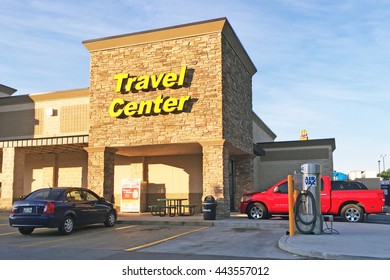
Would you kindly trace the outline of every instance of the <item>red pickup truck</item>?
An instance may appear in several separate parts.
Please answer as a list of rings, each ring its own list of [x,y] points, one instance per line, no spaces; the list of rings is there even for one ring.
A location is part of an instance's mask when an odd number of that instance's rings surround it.
[[[385,198],[383,190],[368,190],[364,184],[359,182],[339,181],[332,181],[326,176],[321,176],[321,202],[322,214],[329,214],[337,216],[341,216],[342,220],[350,222],[362,222],[366,214],[378,213],[383,212]],[[249,219],[265,219],[270,217],[270,215],[284,215],[288,214],[288,193],[287,178],[272,186],[266,191],[244,194],[239,205],[240,212],[247,214]]]

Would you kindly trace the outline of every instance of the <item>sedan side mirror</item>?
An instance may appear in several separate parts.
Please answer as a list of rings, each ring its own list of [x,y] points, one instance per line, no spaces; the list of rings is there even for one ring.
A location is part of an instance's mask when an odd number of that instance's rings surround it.
[[[279,187],[278,186],[274,188],[274,193],[280,193]]]
[[[98,201],[100,202],[98,203],[102,203],[106,201],[104,197],[100,197]]]

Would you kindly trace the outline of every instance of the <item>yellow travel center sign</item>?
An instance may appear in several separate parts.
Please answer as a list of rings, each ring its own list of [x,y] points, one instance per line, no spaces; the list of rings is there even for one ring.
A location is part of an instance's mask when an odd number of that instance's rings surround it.
[[[177,112],[182,112],[186,103],[190,98],[190,96],[183,96],[179,98],[169,97],[163,97],[163,95],[159,95],[153,100],[146,100],[139,103],[132,101],[126,101],[121,98],[117,98],[112,101],[109,107],[109,115],[114,118],[133,116],[138,116],[154,114]],[[186,66],[182,66],[179,74],[172,72],[164,74],[154,75],[145,75],[137,77],[133,77],[125,73],[114,74],[114,78],[117,82],[115,89],[116,92],[125,94],[131,92],[137,92],[141,90],[162,89],[176,87],[182,87],[184,84],[185,75],[187,67]]]
[[[127,93],[134,90],[138,91],[143,90],[158,89],[159,87],[170,88],[174,86],[182,87],[184,84],[184,80],[187,66],[182,66],[179,75],[173,72],[158,75],[145,75],[137,77],[132,77],[125,73],[121,73],[114,75],[114,79],[117,80],[117,83],[115,91],[118,92]]]

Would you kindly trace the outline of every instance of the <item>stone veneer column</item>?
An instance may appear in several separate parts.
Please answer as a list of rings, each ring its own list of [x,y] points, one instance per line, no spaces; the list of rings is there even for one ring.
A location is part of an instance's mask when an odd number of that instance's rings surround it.
[[[230,217],[230,207],[229,184],[229,171],[228,167],[229,161],[229,155],[227,147],[224,144],[224,140],[219,141],[207,142],[201,143],[203,150],[203,196],[202,200],[204,200],[205,196],[210,195],[214,196],[217,202],[217,212],[216,219],[224,219]]]
[[[116,149],[107,147],[89,147],[84,149],[88,152],[88,188],[95,192],[99,195],[104,197],[107,201],[112,201],[114,196],[114,167],[115,155]]]
[[[8,206],[12,205],[13,201],[18,200],[20,195],[24,195],[24,175],[25,159],[25,155],[24,150],[17,148],[3,148],[2,184],[2,191],[1,195],[2,201],[3,206]]]
[[[253,163],[253,155],[248,155],[242,156],[236,158],[235,164],[235,169],[236,181],[237,186],[235,196],[235,202],[239,202],[243,194],[255,191],[254,190],[254,186]],[[235,204],[235,210],[238,210],[238,203]]]

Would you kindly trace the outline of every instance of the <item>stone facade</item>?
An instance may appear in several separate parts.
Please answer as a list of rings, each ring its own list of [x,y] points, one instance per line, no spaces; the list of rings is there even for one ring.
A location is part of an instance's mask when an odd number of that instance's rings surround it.
[[[86,149],[88,153],[88,188],[92,190],[109,201],[113,201],[114,195],[114,175],[115,149],[107,147],[90,147]]]
[[[253,155],[253,144],[252,140],[253,136],[252,107],[252,73],[249,73],[244,64],[236,54],[231,44],[224,35],[222,39],[223,59],[223,68],[222,79],[223,83],[221,93],[222,93],[223,117],[223,138],[230,142],[235,147],[240,149],[249,155]]]
[[[224,140],[219,142],[203,144],[203,192],[204,196],[211,195],[216,198],[217,206],[217,219],[229,218],[230,208],[229,185],[229,172],[228,167],[229,155],[228,150],[224,144]]]
[[[90,119],[89,146],[95,147],[106,146],[127,146],[189,142],[195,142],[206,140],[222,139],[222,108],[221,47],[220,42],[222,34],[210,34],[201,36],[164,41],[91,52]],[[185,112],[177,114],[161,114],[152,116],[130,117],[122,119],[116,119],[109,116],[108,109],[114,98],[121,98],[139,103],[144,100],[153,100],[160,94],[167,97],[191,96],[191,102]],[[115,92],[116,81],[113,76],[118,73],[128,73],[133,76],[151,75],[179,71],[181,66],[188,66],[184,87],[177,89],[170,89],[143,91],[125,94]]]
[[[235,201],[235,210],[238,210],[238,204],[240,201],[243,194],[255,191],[254,190],[254,168],[253,157],[243,156],[236,159],[236,171],[235,169],[236,174],[235,179],[236,177],[236,183],[238,187],[235,192],[234,203]]]
[[[252,159],[253,149],[253,136],[251,79],[256,70],[225,18],[214,21],[198,23],[191,26],[180,26],[165,30],[150,31],[143,34],[134,34],[83,42],[89,50],[91,59],[89,124],[90,124],[88,153],[93,148],[119,147],[134,151],[147,145],[151,151],[157,149],[163,145],[201,143],[203,156],[203,195],[214,195],[218,202],[217,218],[228,218],[230,210],[228,161],[238,156]],[[191,96],[189,101],[182,112],[114,118],[107,113],[111,103],[116,98],[139,104],[146,100],[154,100],[161,95],[166,98],[179,98],[183,96]],[[128,88],[124,90],[116,90],[118,81],[114,78],[117,73],[128,73],[129,77],[158,76],[163,73],[178,73],[183,65],[187,67],[183,86],[136,90]],[[112,176],[101,168],[91,168],[97,162],[103,163],[103,153],[98,161],[94,151],[89,158],[89,185],[99,187],[92,181],[99,181],[105,191],[111,188],[103,176]],[[253,184],[253,176],[251,161],[246,160],[237,174],[247,176],[252,179],[238,179],[239,184],[245,180],[245,189],[251,189]],[[167,36],[164,32],[171,32]]]

